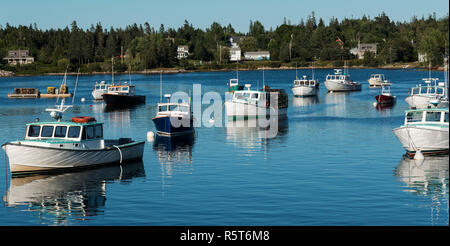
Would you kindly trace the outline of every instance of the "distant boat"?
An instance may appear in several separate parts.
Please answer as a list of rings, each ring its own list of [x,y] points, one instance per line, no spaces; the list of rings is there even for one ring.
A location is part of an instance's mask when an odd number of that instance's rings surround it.
[[[118,107],[125,106],[123,107],[136,105],[145,103],[145,96],[141,95],[135,95],[135,85],[130,85],[125,82],[123,85],[112,85],[108,87],[107,93],[103,94],[103,99],[107,106],[116,106]]]
[[[171,95],[166,93],[165,97],[169,100],[167,103],[157,103],[158,110],[157,115],[151,120],[154,122],[156,130],[158,135],[167,136],[177,136],[181,135],[190,134],[194,132],[193,121],[193,117],[190,104],[186,102],[178,103],[171,103],[170,100]]]
[[[62,115],[71,105],[65,106],[63,97],[60,105],[57,108],[47,109],[56,121],[49,121],[28,123],[26,129],[25,138],[20,140],[8,142],[1,146],[9,159],[10,170],[13,175],[36,173],[44,173],[77,169],[108,164],[121,163],[133,160],[138,160],[142,159],[144,146],[145,142],[141,142],[133,141],[128,138],[123,138],[112,140],[107,140],[103,139],[103,123],[99,123],[92,117],[73,117],[71,121],[61,121]]]
[[[368,80],[369,84],[369,87],[371,87],[388,86],[392,84],[387,80],[385,79],[385,75],[383,74],[372,74]]]
[[[433,105],[429,103],[439,104],[442,99],[443,102],[447,101],[447,108],[448,106],[448,98],[446,92],[446,87],[444,83],[437,84],[437,78],[427,78],[423,79],[426,85],[418,85],[410,89],[409,96],[404,99],[408,104],[410,108],[427,108]]]
[[[296,96],[316,96],[319,88],[319,84],[317,80],[313,79],[308,79],[308,75],[303,75],[303,79],[297,79],[293,81],[293,86],[292,91],[295,97]]]
[[[413,157],[418,150],[423,154],[441,154],[448,153],[449,147],[449,112],[448,108],[431,108],[429,109],[414,109],[406,110],[404,124],[400,127],[393,130],[393,132],[399,140],[409,156]]]
[[[245,87],[241,85],[239,85],[239,81],[236,77],[236,79],[230,79],[229,82],[229,87],[228,91],[231,92],[238,91],[236,90],[241,90]]]
[[[251,85],[246,83],[245,87],[248,89],[242,90],[238,90],[234,92],[233,97],[225,102],[225,107],[226,115],[234,119],[243,118],[253,118],[265,116],[270,115],[286,115],[288,104],[288,97],[283,89],[271,89],[267,86],[264,86],[263,90],[250,90]],[[270,104],[270,98],[278,95],[278,103],[277,107]]]
[[[111,84],[107,84],[105,81],[101,81],[99,84],[97,81],[95,85],[94,85],[92,93],[91,93],[95,101],[96,100],[103,100],[103,94],[107,93],[108,89],[110,85]]]
[[[350,78],[350,75],[346,73],[347,74],[342,74],[342,70],[340,69],[335,69],[335,73],[333,75],[329,74],[328,74],[324,83],[329,92],[348,91],[360,91],[361,89],[361,84],[357,82],[353,82]]]
[[[394,104],[396,101],[396,96],[393,96],[390,91],[390,86],[384,85],[383,84],[381,94],[380,94],[374,97],[376,98],[378,104]]]

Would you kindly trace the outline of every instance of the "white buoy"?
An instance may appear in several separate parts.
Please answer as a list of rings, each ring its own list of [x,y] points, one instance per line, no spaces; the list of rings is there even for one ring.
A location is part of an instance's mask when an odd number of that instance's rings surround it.
[[[152,131],[148,131],[147,134],[147,140],[148,142],[152,142],[154,139],[155,135]]]
[[[417,150],[414,156],[414,159],[417,160],[423,160],[424,158],[424,157],[420,150]]]
[[[81,102],[85,102],[85,98],[81,98]]]
[[[375,108],[377,106],[377,102],[374,102],[373,105]]]

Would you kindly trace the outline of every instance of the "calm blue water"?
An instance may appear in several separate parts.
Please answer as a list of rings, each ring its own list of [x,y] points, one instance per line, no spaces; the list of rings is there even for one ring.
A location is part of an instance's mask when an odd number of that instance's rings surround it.
[[[423,163],[403,158],[404,151],[391,130],[402,124],[408,90],[429,75],[427,71],[411,70],[378,70],[372,69],[350,70],[351,78],[364,84],[361,92],[327,94],[322,83],[318,98],[293,98],[290,88],[296,71],[265,71],[265,85],[285,89],[289,94],[288,119],[280,123],[278,136],[267,140],[257,127],[197,127],[195,139],[184,143],[146,142],[143,162],[65,174],[19,178],[5,177],[5,164],[0,165],[0,191],[2,195],[0,210],[0,225],[286,225],[361,226],[365,225],[384,226],[437,226],[449,224],[448,156],[436,158],[427,157]],[[90,92],[95,81],[111,79],[109,75],[80,76],[75,101],[75,107],[66,114],[67,118],[77,115],[92,115],[105,124],[105,138],[129,137],[145,141],[147,131],[155,131],[152,120],[159,97],[159,75],[131,75],[132,82],[137,86],[137,91],[147,97],[147,103],[134,109],[104,112],[104,104],[91,101]],[[24,124],[37,118],[48,119],[45,109],[54,105],[56,99],[8,99],[6,95],[16,87],[35,87],[44,92],[48,86],[59,86],[62,76],[22,77],[0,78],[0,144],[24,137]],[[227,81],[235,76],[235,72],[211,72],[168,75],[163,75],[163,93],[186,92],[193,91],[193,83],[202,85],[202,93],[217,91],[224,97]],[[373,107],[374,97],[381,89],[369,89],[367,81],[371,73],[384,73],[393,83],[391,92],[398,97],[396,106],[381,111]],[[262,86],[262,71],[239,72],[240,82]],[[315,70],[315,76],[322,82],[331,70]],[[69,90],[73,92],[75,77],[71,75],[68,79]],[[443,72],[432,72],[432,76],[443,78]],[[311,70],[298,70],[299,75],[310,74]],[[5,153],[1,150],[0,159],[5,163]],[[121,80],[128,80],[128,75],[123,75]]]

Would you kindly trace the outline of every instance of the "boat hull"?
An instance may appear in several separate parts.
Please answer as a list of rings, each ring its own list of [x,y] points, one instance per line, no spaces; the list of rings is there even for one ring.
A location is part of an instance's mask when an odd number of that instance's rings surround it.
[[[382,95],[379,95],[375,96],[375,97],[377,101],[377,103],[382,104],[391,104],[395,103],[396,99],[396,97],[395,96],[391,96],[380,94]]]
[[[19,143],[7,143],[2,146],[8,157],[10,170],[13,175],[33,173],[38,173],[70,170],[110,164],[122,163],[134,160],[138,160],[142,159],[145,142],[133,142],[120,145],[116,145],[100,149],[64,149],[53,147],[46,147],[23,144]]]
[[[295,96],[316,96],[317,94],[317,90],[318,88],[314,86],[297,86],[292,88],[292,91]]]
[[[158,135],[167,136],[176,136],[190,134],[194,131],[192,118],[182,118],[166,116],[159,116],[152,119],[154,123]]]
[[[408,155],[413,156],[418,149],[424,154],[435,154],[448,153],[449,147],[449,131],[448,127],[415,126],[403,126],[392,130],[401,143],[403,148],[406,150]]]
[[[225,101],[225,107],[226,115],[235,119],[242,118],[254,118],[270,116],[275,116],[286,115],[287,111],[287,108],[280,108],[276,109],[273,107],[267,107],[259,106],[255,104],[241,103],[242,102]]]
[[[405,98],[405,100],[411,108],[424,109],[429,107],[432,100],[436,98],[435,97],[434,95],[413,95]]]
[[[361,89],[361,84],[359,83],[343,83],[332,81],[325,81],[324,83],[328,91],[360,91]]]
[[[105,102],[107,106],[129,106],[141,104],[145,103],[145,96],[141,95],[136,95],[132,96],[124,95],[104,94],[103,95],[103,99]]]
[[[99,89],[97,90],[93,90],[92,93],[91,93],[95,101],[96,100],[103,100],[103,94],[104,94],[108,91],[105,89]]]

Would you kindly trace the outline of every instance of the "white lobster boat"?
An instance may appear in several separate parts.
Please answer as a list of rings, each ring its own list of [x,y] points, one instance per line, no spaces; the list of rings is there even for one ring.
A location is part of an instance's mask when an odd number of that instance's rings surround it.
[[[449,113],[448,108],[430,108],[428,109],[411,109],[406,111],[404,125],[393,130],[393,132],[399,140],[409,156],[414,156],[416,152],[420,151],[423,154],[441,154],[448,153],[449,147]]]
[[[390,85],[392,84],[387,80],[385,79],[385,75],[383,74],[372,74],[368,80],[369,86],[370,87],[391,86]]]
[[[71,121],[61,121],[62,115],[70,106],[64,106],[64,98],[59,106],[55,109],[46,109],[56,121],[42,122],[39,121],[26,124],[26,131],[24,139],[8,142],[1,145],[9,160],[9,165],[12,175],[17,175],[33,173],[45,173],[59,171],[63,171],[110,164],[119,164],[130,161],[142,159],[145,141],[133,141],[129,138],[121,138],[113,140],[107,140],[103,139],[103,123],[99,123],[92,117],[73,117]]]
[[[94,86],[92,93],[91,93],[95,101],[96,100],[103,100],[103,94],[107,93],[109,88],[110,84],[108,84],[104,81],[99,82],[101,83],[97,82],[96,83]]]
[[[316,96],[319,88],[319,84],[317,80],[313,79],[308,79],[308,75],[304,75],[302,79],[298,79],[294,80],[293,85],[292,91],[295,97],[296,96],[301,96],[299,97],[308,96]]]
[[[234,91],[232,98],[224,103],[226,115],[231,118],[235,119],[248,118],[254,118],[278,115],[286,115],[288,104],[288,95],[281,89],[271,89],[265,85],[263,90],[250,90],[251,85],[246,83],[245,87],[248,89]],[[271,97],[277,97],[278,105],[271,105]]]
[[[446,97],[446,87],[444,83],[440,83],[436,84],[438,78],[429,78],[423,79],[426,85],[418,85],[410,89],[409,96],[405,98],[405,100],[411,108],[427,108],[437,101],[439,105],[440,101],[444,102]],[[447,107],[448,105],[448,97],[447,99]],[[434,82],[434,85],[431,83]]]
[[[342,74],[342,70],[340,69],[335,69],[335,73],[333,75],[329,74],[328,74],[324,83],[329,92],[348,91],[360,91],[361,89],[361,83],[352,81],[349,74]]]

